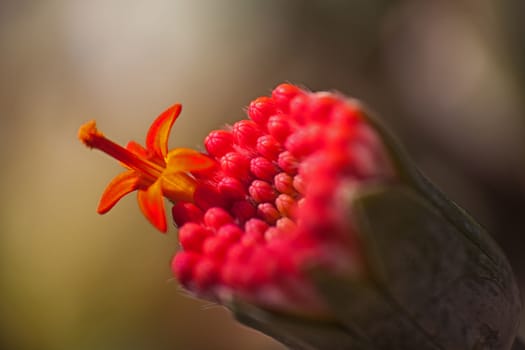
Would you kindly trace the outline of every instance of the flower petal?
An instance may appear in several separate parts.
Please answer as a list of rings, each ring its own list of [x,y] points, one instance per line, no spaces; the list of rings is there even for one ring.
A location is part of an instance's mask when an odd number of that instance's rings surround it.
[[[129,141],[127,145],[126,144],[126,149],[131,152],[137,156],[141,158],[146,158],[148,157],[148,153],[146,149],[141,145],[138,143],[134,141]]]
[[[156,120],[151,125],[146,138],[146,148],[150,151],[154,152],[154,154],[162,159],[166,158],[167,152],[167,144],[169,135],[171,128],[181,111],[181,104],[175,104],[158,116]]]
[[[157,181],[154,183],[145,190],[138,190],[138,203],[140,208],[147,219],[161,232],[165,233],[167,229],[164,202],[160,181]]]
[[[216,164],[214,160],[207,156],[195,150],[187,148],[176,148],[169,152],[167,156],[167,162],[165,174],[166,172],[168,174],[178,172],[189,172],[198,170],[202,170],[210,168]]]
[[[164,174],[161,179],[162,195],[174,203],[181,201],[192,202],[194,193],[196,188],[196,182],[194,178],[187,174],[182,172],[175,172],[173,173]]]
[[[103,193],[98,206],[97,211],[99,214],[103,214],[109,211],[122,197],[131,192],[137,189],[139,184],[139,177],[136,171],[132,170],[120,174],[113,179],[108,185]]]

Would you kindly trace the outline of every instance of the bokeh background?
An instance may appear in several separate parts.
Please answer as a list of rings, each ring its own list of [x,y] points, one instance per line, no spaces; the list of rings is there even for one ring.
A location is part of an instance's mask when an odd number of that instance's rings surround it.
[[[166,235],[159,234],[142,218],[133,195],[125,198],[106,216],[94,213],[100,195],[107,182],[121,170],[117,163],[97,152],[90,152],[75,139],[79,124],[95,117],[105,133],[122,143],[132,139],[142,142],[150,121],[173,102],[183,102],[184,110],[174,129],[169,145],[199,147],[208,131],[241,118],[250,99],[269,93],[279,82],[290,81],[317,90],[337,90],[365,100],[397,134],[425,173],[486,226],[506,251],[521,284],[525,288],[525,26],[523,22],[525,3],[520,0],[380,0],[266,1],[115,0],[1,0],[0,5],[0,194],[0,343],[4,349],[162,349],[284,349],[277,342],[235,323],[225,309],[185,296],[171,276],[168,263],[177,248],[175,228]]]

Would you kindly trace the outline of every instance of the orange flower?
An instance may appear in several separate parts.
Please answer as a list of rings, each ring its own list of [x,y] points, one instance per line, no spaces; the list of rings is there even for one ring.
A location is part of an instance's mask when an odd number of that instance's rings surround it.
[[[176,148],[168,152],[167,143],[171,129],[181,110],[181,104],[175,104],[160,115],[152,124],[147,134],[145,148],[133,141],[129,142],[126,148],[119,145],[106,138],[96,127],[95,121],[86,122],[79,130],[78,137],[87,147],[99,149],[121,162],[128,170],[120,174],[113,179],[104,191],[97,209],[98,213],[103,214],[109,211],[122,197],[131,192],[137,190],[139,207],[148,220],[161,232],[166,232],[167,228],[163,196],[174,202],[183,201],[193,201],[193,196],[197,183],[191,172],[210,168],[215,164],[214,160],[195,150],[187,148]]]

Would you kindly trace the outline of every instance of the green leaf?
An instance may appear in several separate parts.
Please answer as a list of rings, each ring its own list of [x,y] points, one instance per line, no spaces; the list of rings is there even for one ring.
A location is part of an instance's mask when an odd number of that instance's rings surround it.
[[[335,322],[296,317],[288,315],[281,314],[260,308],[237,300],[227,307],[233,312],[236,319],[245,325],[260,331],[283,343],[291,349],[298,350],[322,350],[326,349],[335,350],[379,350],[374,347],[366,340],[349,330],[344,328],[340,323]]]
[[[509,349],[515,336],[519,318],[520,302],[515,282],[508,264],[494,264],[494,260],[506,261],[503,255],[490,259],[480,247],[467,237],[437,208],[417,192],[403,185],[375,189],[362,194],[354,201],[353,216],[362,240],[364,252],[370,270],[368,280],[359,280],[345,276],[330,275],[325,271],[313,270],[312,275],[317,287],[341,322],[349,329],[369,339],[380,349]]]

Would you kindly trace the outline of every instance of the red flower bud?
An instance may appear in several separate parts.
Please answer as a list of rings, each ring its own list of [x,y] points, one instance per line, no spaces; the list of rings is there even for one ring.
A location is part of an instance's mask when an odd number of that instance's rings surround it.
[[[254,121],[248,120],[243,120],[238,122],[233,125],[233,134],[235,142],[240,147],[248,149],[254,149],[258,138],[261,134],[261,130]]]
[[[224,130],[217,130],[209,133],[204,142],[205,148],[209,154],[215,157],[220,157],[232,150],[233,142],[233,135],[231,132]]]
[[[260,97],[255,100],[251,102],[248,108],[248,114],[251,119],[259,125],[264,127],[268,119],[275,111],[275,103],[271,98],[267,97]]]
[[[274,165],[271,161],[266,158],[262,157],[256,157],[251,160],[250,165],[250,170],[254,177],[262,180],[271,181],[275,175],[279,172],[279,170],[276,165]]]
[[[249,173],[250,163],[250,159],[246,156],[237,152],[229,152],[223,156],[220,160],[220,164],[222,169],[226,174],[235,178],[244,180],[248,177]]]
[[[277,194],[270,183],[262,180],[254,180],[251,184],[249,188],[249,192],[251,197],[254,201],[258,203],[267,202],[273,202],[275,199]]]

